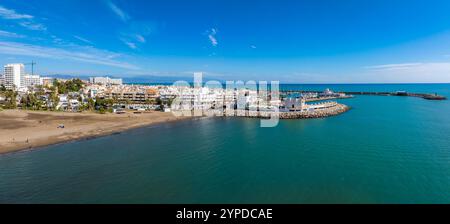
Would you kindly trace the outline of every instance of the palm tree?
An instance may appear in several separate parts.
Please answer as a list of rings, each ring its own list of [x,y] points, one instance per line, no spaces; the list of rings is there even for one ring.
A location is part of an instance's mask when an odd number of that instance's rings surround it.
[[[12,90],[7,90],[4,95],[5,95],[6,102],[5,103],[5,109],[13,109],[17,108],[16,98],[18,93]]]

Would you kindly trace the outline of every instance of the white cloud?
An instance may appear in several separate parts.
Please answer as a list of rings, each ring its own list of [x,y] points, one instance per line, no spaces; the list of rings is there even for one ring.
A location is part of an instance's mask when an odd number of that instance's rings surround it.
[[[4,8],[3,6],[0,6],[0,17],[1,17],[5,19],[13,20],[22,19],[33,19],[33,16],[25,14],[20,14],[11,9]]]
[[[392,82],[450,82],[450,62],[421,62],[417,63],[410,63],[390,64],[371,66],[364,67],[369,70],[369,77],[375,80],[382,80]]]
[[[146,43],[146,40],[144,36],[140,34],[129,34],[123,33],[119,38],[122,42],[130,48],[133,49],[138,49],[138,44],[142,44]]]
[[[130,48],[133,49],[137,49],[139,48],[147,42],[147,37],[148,37],[153,34],[157,29],[157,24],[151,21],[139,21],[133,20],[128,23],[127,22],[127,27],[123,29],[123,31],[119,33],[118,38],[120,40]]]
[[[136,36],[136,40],[140,42],[141,43],[145,43],[146,41],[146,40],[142,35],[138,34]]]
[[[25,22],[21,22],[18,24],[30,30],[40,31],[44,31],[48,29],[42,24],[32,22],[28,21],[23,21]]]
[[[23,38],[26,36],[22,35],[15,33],[6,31],[0,30],[0,37],[16,38]]]
[[[123,22],[127,22],[130,18],[127,13],[126,13],[116,5],[112,2],[111,1],[107,1],[107,3],[109,7]]]
[[[124,62],[112,59],[118,56],[116,53],[98,49],[91,47],[73,46],[69,49],[64,49],[48,47],[44,47],[35,45],[26,44],[14,42],[4,42],[0,41],[0,54],[9,55],[15,55],[37,57],[47,58],[61,60],[61,59],[77,61],[100,65],[115,67],[126,69],[139,69],[137,66]]]
[[[213,46],[217,46],[218,44],[218,42],[216,38],[214,37],[216,36],[211,35],[207,36],[209,37],[210,41]]]
[[[92,44],[94,43],[92,42],[91,41],[79,36],[76,35],[73,37],[85,43],[93,45]]]
[[[16,20],[18,25],[19,25],[26,28],[31,30],[42,31],[48,29],[42,24],[34,22],[34,16],[25,14],[20,14],[11,9],[4,8],[3,6],[0,6],[0,17],[7,20]]]
[[[124,40],[122,40],[124,43],[126,45],[130,48],[134,50],[135,49],[137,49],[137,45],[135,43]]]
[[[422,63],[402,63],[398,64],[388,64],[382,65],[368,66],[364,67],[367,69],[374,70],[401,70],[413,68],[424,64]]]
[[[258,48],[254,45],[251,45],[250,48],[254,49]]]
[[[210,29],[212,30],[207,31],[208,37],[210,42],[212,46],[216,47],[218,44],[217,38],[216,37],[217,33],[217,29],[215,28]]]
[[[54,44],[58,44],[61,45],[65,43],[63,39],[62,41],[62,39],[57,37],[58,36],[52,35],[51,34],[52,41]]]

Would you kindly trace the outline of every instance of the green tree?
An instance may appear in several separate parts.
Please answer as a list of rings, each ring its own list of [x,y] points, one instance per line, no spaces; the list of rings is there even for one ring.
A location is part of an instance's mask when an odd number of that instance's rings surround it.
[[[156,100],[156,104],[158,105],[162,105],[162,101],[160,97],[159,96]]]
[[[95,101],[91,98],[89,98],[87,102],[87,110],[90,110],[91,111],[95,109]]]
[[[42,109],[43,102],[39,99],[39,96],[35,93],[31,93],[27,94],[21,98],[21,104],[22,108],[33,110],[38,110]]]
[[[146,99],[145,102],[147,104],[156,104],[157,102],[157,100],[152,98],[150,99]]]
[[[18,93],[12,90],[8,90],[4,92],[5,100],[4,108],[7,109],[16,109],[17,107],[16,98]]]
[[[110,99],[104,99],[97,97],[95,102],[95,106],[96,110],[97,110],[101,113],[106,113],[106,111],[112,111],[112,107],[114,103],[114,100]]]
[[[172,107],[171,106],[174,100],[175,99],[171,98],[167,100],[167,103],[168,107]]]
[[[59,94],[66,94],[69,92],[77,92],[81,90],[83,88],[84,84],[81,79],[77,79],[79,78],[76,79],[68,80],[64,82],[58,81],[59,80],[54,80],[53,84],[57,89]]]
[[[53,91],[50,95],[50,98],[49,99],[52,105],[51,109],[54,110],[56,110],[56,108],[59,102],[59,97],[57,93],[55,92],[57,91]]]

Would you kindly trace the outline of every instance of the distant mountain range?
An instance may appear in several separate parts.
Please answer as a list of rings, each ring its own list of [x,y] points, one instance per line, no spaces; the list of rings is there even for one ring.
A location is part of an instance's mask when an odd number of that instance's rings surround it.
[[[122,78],[124,83],[136,83],[134,84],[141,83],[159,83],[157,84],[164,83],[173,83],[173,82],[181,80],[189,82],[193,82],[193,77],[169,76],[152,76],[148,75],[150,76],[143,76],[125,77],[113,76],[109,76],[107,77],[114,78]],[[69,75],[59,74],[55,74],[53,75],[47,75],[50,77],[64,79],[68,79],[79,78],[83,80],[89,80],[89,77],[98,77],[98,75],[89,76],[87,75]],[[213,80],[211,79],[206,79],[206,77],[203,81]],[[99,76],[102,77],[106,77],[106,75],[104,76]]]

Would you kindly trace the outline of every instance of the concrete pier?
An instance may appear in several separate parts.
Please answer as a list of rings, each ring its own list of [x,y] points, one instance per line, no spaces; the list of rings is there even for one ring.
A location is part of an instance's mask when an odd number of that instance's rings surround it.
[[[413,97],[417,97],[429,100],[444,100],[448,99],[446,97],[435,94],[422,93],[418,93],[398,92],[344,92],[345,94],[358,95],[370,95],[389,96],[400,96]]]
[[[413,97],[417,97],[422,98],[428,100],[444,100],[448,99],[444,96],[442,96],[437,94],[421,93],[410,93],[402,91],[394,92],[370,92],[364,91],[358,92],[354,91],[356,92],[340,92],[345,94],[348,96],[342,97],[330,97],[326,99],[338,99],[351,98],[353,94],[354,95],[364,95],[385,96],[400,96]],[[317,91],[303,91],[286,90],[280,92],[284,94],[288,94],[299,93],[299,94],[306,93],[317,93]],[[317,99],[313,98],[311,99],[307,99],[307,102],[322,100],[324,99],[317,98]]]
[[[296,111],[282,112],[278,112],[279,119],[303,119],[322,118],[339,115],[346,112],[351,109],[349,106],[342,104],[337,103],[333,105],[334,106],[308,111]],[[275,112],[261,111],[238,110],[229,113],[225,113],[224,116],[231,117],[239,117],[260,118],[270,118],[277,115],[272,114]]]

